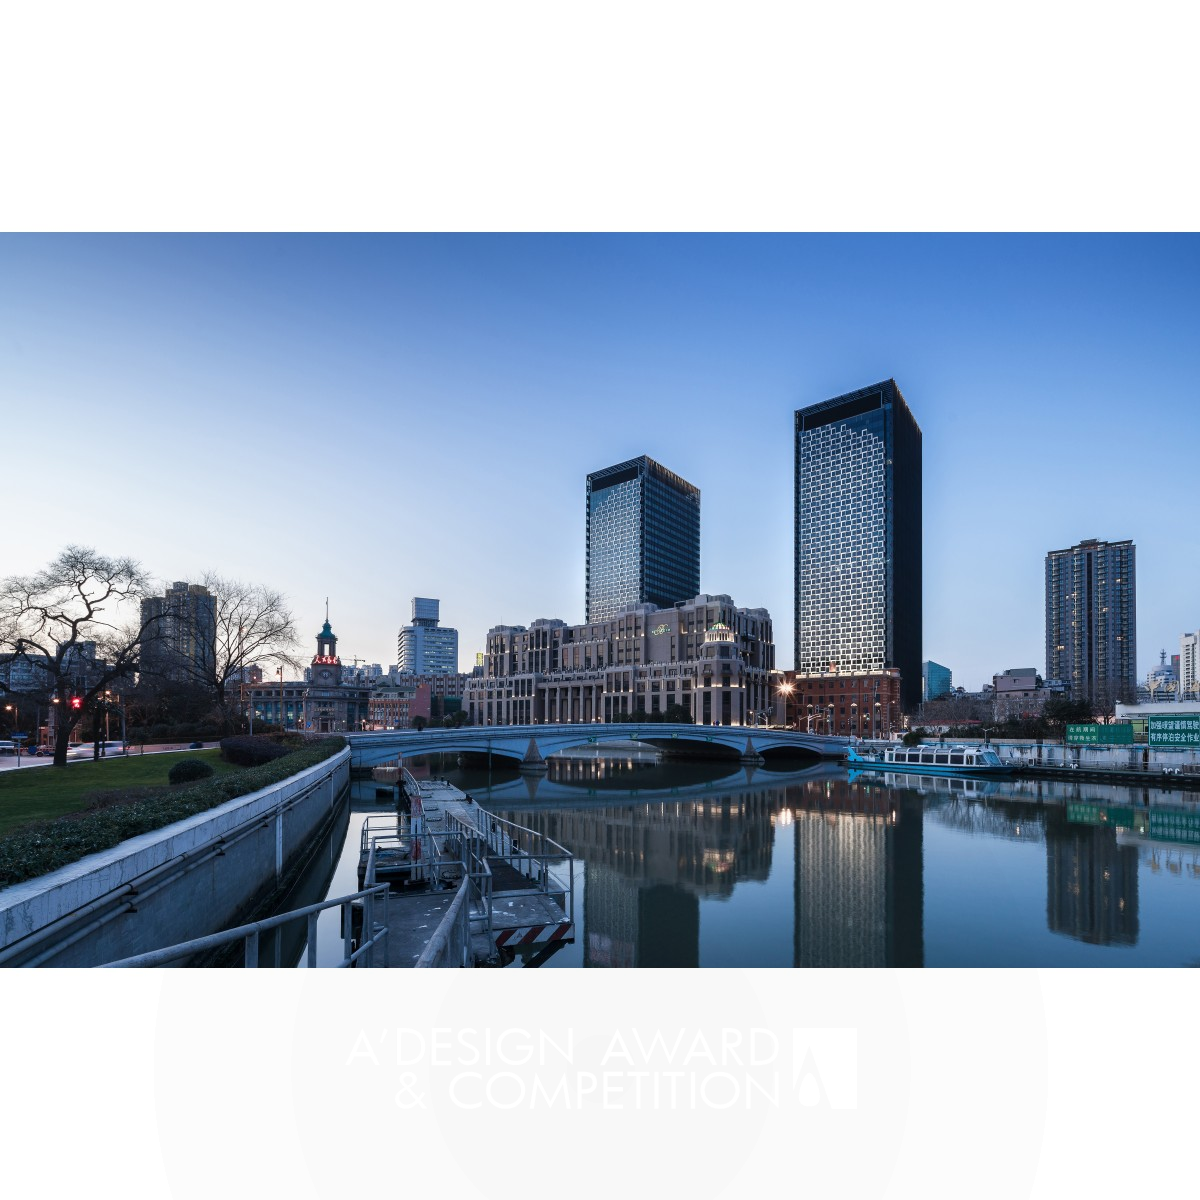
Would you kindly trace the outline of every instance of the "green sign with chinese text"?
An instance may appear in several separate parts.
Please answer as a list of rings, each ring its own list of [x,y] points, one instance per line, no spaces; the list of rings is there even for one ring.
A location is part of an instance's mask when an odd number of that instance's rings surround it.
[[[1130,723],[1102,724],[1090,724],[1067,724],[1066,729],[1066,742],[1070,745],[1131,745],[1133,741],[1133,729]]]
[[[1185,712],[1177,715],[1149,714],[1147,718],[1148,724],[1148,743],[1149,747],[1195,748],[1200,747],[1200,713]]]

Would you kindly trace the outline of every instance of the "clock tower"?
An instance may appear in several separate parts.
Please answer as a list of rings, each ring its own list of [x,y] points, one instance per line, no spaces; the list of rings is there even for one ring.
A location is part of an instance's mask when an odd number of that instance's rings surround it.
[[[311,662],[311,682],[319,688],[328,687],[340,687],[342,682],[342,665],[336,653],[337,638],[333,633],[327,616],[321,631],[317,635],[317,650]]]

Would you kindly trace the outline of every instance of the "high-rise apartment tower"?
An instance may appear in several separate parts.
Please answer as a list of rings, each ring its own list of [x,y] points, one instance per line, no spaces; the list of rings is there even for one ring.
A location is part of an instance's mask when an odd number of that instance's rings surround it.
[[[1067,682],[1073,699],[1088,699],[1102,709],[1111,709],[1117,700],[1132,701],[1136,694],[1136,659],[1135,548],[1131,540],[1112,542],[1089,538],[1070,548],[1048,552],[1045,563],[1046,677]]]
[[[700,490],[645,455],[587,475],[586,510],[587,531],[585,601],[587,623],[607,620],[630,603],[652,603],[663,609],[693,598],[699,593],[699,552]]]
[[[795,414],[795,668],[798,675],[871,673],[897,667],[901,676],[901,705],[908,710],[920,703],[922,687],[922,434],[894,380],[889,380],[798,410]]]
[[[141,623],[152,622],[142,649],[139,671],[143,678],[203,685],[209,682],[214,670],[216,634],[216,597],[203,585],[174,582],[161,597],[147,597],[141,601]]]

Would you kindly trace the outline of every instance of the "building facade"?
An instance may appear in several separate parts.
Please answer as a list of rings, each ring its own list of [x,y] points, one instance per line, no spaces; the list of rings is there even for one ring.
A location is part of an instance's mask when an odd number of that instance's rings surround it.
[[[569,626],[557,619],[536,621],[530,626],[498,626],[489,631],[483,676],[468,678],[464,703],[472,724],[573,723],[637,718],[639,713],[664,718],[670,710],[682,710],[696,724],[746,725],[765,720],[773,699],[774,646],[771,620],[766,610],[737,608],[729,596],[702,594],[666,610],[651,604],[630,604],[608,620]]]
[[[458,672],[458,631],[454,628],[440,626],[440,600],[415,596],[412,600],[412,623],[399,631],[397,646],[397,671],[402,675],[454,674]]]
[[[586,553],[585,606],[587,624],[608,620],[627,605],[649,603],[665,610],[699,593],[700,490],[645,455],[587,475],[586,488]]]
[[[255,721],[292,730],[326,733],[360,731],[368,727],[370,719],[370,687],[343,680],[343,667],[337,652],[337,639],[327,618],[316,638],[316,652],[311,662],[309,682],[287,681],[280,675],[277,682],[261,682],[247,689]]]
[[[151,621],[155,622],[141,651],[140,672],[143,677],[178,683],[203,683],[213,676],[216,639],[216,598],[204,585],[176,582],[160,597],[147,597],[141,601],[141,621],[144,628]]]
[[[1065,680],[1074,700],[1087,699],[1101,709],[1111,711],[1114,702],[1132,700],[1136,694],[1136,576],[1135,547],[1130,540],[1114,542],[1089,539],[1067,549],[1049,552],[1045,564],[1046,677]]]
[[[1179,696],[1184,697],[1193,697],[1200,698],[1200,631],[1181,634],[1179,662]]]
[[[922,668],[923,680],[923,701],[933,700],[949,694],[953,689],[951,669],[930,660],[924,663]]]
[[[801,731],[839,736],[870,738],[889,738],[903,730],[900,672],[893,670],[857,673],[842,671],[811,674],[784,672],[781,689],[787,696],[783,722]]]
[[[795,411],[795,498],[794,521],[795,666],[798,676],[842,672],[857,676],[899,670],[904,709],[914,709],[922,697],[922,453],[921,432],[893,379]]]

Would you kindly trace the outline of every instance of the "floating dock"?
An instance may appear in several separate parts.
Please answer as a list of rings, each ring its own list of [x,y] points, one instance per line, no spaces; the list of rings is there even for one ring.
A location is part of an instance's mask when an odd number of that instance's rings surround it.
[[[486,812],[464,792],[443,781],[418,781],[401,768],[375,768],[376,781],[397,786],[410,812],[367,816],[362,827],[359,876],[363,889],[387,882],[389,890],[377,900],[373,917],[377,926],[387,926],[387,967],[502,965],[519,953],[528,954],[527,965],[537,965],[574,938],[574,858],[571,852],[539,833]]]

